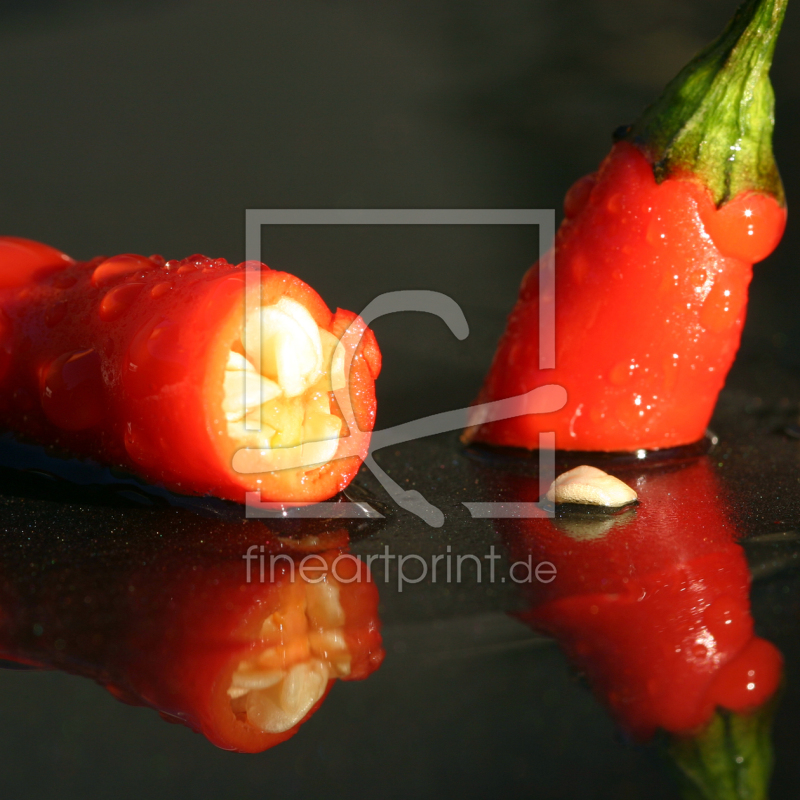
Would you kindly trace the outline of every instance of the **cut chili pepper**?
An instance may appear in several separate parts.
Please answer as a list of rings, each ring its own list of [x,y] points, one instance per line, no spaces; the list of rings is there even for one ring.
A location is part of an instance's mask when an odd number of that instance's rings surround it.
[[[0,653],[2,658],[38,667],[55,668],[96,680],[119,700],[156,709],[165,720],[185,724],[223,749],[258,753],[291,737],[321,704],[336,679],[360,681],[377,669],[383,658],[377,611],[378,593],[365,564],[346,551],[347,534],[315,536],[305,550],[268,536],[255,547],[242,538],[242,526],[230,525],[214,534],[242,544],[242,555],[231,556],[190,547],[163,552],[163,539],[137,546],[137,559],[99,558],[80,548],[70,555],[71,566],[50,557],[33,581],[25,565],[0,577],[0,593],[4,610],[0,625]]]
[[[259,265],[261,297],[246,325],[261,333],[260,365],[245,356],[245,263],[235,266],[199,255],[172,262],[130,254],[78,263],[47,246],[19,239],[0,238],[0,424],[30,439],[131,470],[147,480],[185,494],[212,494],[243,503],[246,493],[260,491],[262,501],[300,504],[328,499],[349,484],[367,451],[376,411],[374,381],[380,370],[380,353],[373,334],[353,313],[339,310],[333,315],[318,294],[296,277]],[[244,469],[233,457],[240,452],[247,456]]]
[[[772,154],[773,98],[768,72],[787,0],[753,0],[746,3],[718,41],[709,46],[668,86],[663,98],[623,133],[597,172],[578,181],[566,195],[563,221],[555,239],[556,297],[539,295],[539,264],[528,271],[477,402],[482,403],[522,394],[544,384],[561,384],[570,398],[560,411],[490,422],[468,430],[463,439],[537,450],[540,432],[554,431],[558,449],[588,451],[627,451],[673,447],[701,440],[737,350],[744,321],[752,264],[767,257],[780,241],[786,222],[784,195]],[[555,302],[555,369],[540,369],[540,312]]]
[[[782,657],[774,645],[755,635],[749,601],[750,576],[745,556],[728,515],[719,483],[705,459],[687,466],[631,473],[641,504],[607,515],[585,507],[558,510],[556,518],[497,522],[514,561],[552,562],[557,574],[550,584],[534,580],[524,587],[530,607],[519,617],[536,630],[554,637],[622,727],[634,738],[646,741],[660,729],[672,735],[685,752],[689,742],[704,742],[708,727],[732,716],[740,722],[757,714],[768,714],[782,674]],[[765,780],[764,769],[769,773],[768,751],[743,748],[749,762],[737,765],[732,754],[726,769],[750,774],[753,780]],[[538,481],[508,478],[516,497],[537,500]],[[746,735],[763,736],[763,720]]]

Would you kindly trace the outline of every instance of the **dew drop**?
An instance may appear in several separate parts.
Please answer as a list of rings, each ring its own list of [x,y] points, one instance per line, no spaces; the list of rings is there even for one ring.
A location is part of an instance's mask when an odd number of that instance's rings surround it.
[[[99,313],[100,318],[104,321],[110,321],[115,319],[121,315],[133,302],[138,296],[145,285],[140,282],[135,283],[130,283],[115,287],[108,291],[100,304]]]
[[[652,246],[661,246],[666,244],[667,240],[665,228],[664,224],[660,217],[655,217],[648,226],[645,237],[648,244]]]
[[[62,321],[66,315],[68,308],[68,303],[65,301],[59,301],[48,308],[45,314],[45,322],[48,327],[54,327]]]
[[[93,286],[98,287],[107,286],[124,277],[137,273],[147,272],[156,268],[156,264],[143,256],[132,254],[122,254],[106,260],[96,267],[92,275],[91,282]]]
[[[565,197],[564,204],[564,213],[567,218],[574,218],[581,212],[588,202],[595,184],[595,175],[587,175],[577,180],[568,191]]]
[[[95,426],[103,419],[106,405],[104,385],[102,380],[100,358],[94,349],[85,349],[64,354],[49,365],[43,374],[41,400],[43,411],[52,423],[65,430],[76,431]]]
[[[701,324],[709,330],[716,333],[729,329],[737,320],[747,301],[746,288],[738,287],[733,284],[725,288],[719,281],[710,290],[701,309],[700,318]]]
[[[125,426],[125,431],[123,439],[126,451],[131,459],[140,466],[145,467],[154,466],[162,457],[158,453],[148,442],[134,423],[128,422]]]
[[[0,237],[0,288],[13,288],[23,286],[31,280],[40,272],[48,270],[57,270],[67,268],[75,263],[69,256],[47,245],[30,240],[14,237]]]
[[[127,366],[123,378],[126,391],[133,397],[141,397],[156,394],[166,387],[182,381],[188,372],[189,362],[185,339],[190,337],[182,337],[180,326],[162,316],[155,316],[144,325],[134,337],[125,360]]]
[[[732,597],[724,595],[715,600],[704,612],[703,620],[710,634],[724,645],[732,641],[736,641],[743,635],[742,630],[743,625],[749,631],[748,623],[742,621],[749,618],[742,614],[741,604]]]
[[[168,281],[163,281],[158,283],[157,283],[152,287],[150,291],[150,297],[155,298],[162,296],[173,288],[172,282]]]

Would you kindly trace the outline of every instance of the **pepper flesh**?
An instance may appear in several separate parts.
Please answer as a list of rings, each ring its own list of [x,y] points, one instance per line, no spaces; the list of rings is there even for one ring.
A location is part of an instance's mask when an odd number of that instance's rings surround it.
[[[147,480],[185,494],[212,494],[243,503],[247,492],[261,491],[261,501],[298,504],[328,499],[349,484],[367,451],[376,411],[374,381],[380,370],[380,353],[372,333],[351,312],[339,310],[333,315],[318,294],[298,278],[260,265],[261,318],[255,321],[270,341],[263,343],[261,365],[250,364],[244,356],[245,264],[235,266],[198,255],[172,262],[130,254],[78,263],[46,246],[24,240],[0,239],[0,424],[33,440],[131,470]],[[244,397],[246,381],[261,381],[260,432],[246,427]],[[245,469],[237,471],[234,453],[254,452]],[[360,342],[339,341],[350,327],[360,333]],[[342,347],[350,363],[349,375],[342,374]],[[346,386],[344,408],[335,397]]]
[[[539,321],[540,307],[538,263],[527,274],[477,402],[487,402],[525,393],[547,382],[566,388],[569,400],[559,412],[523,416],[487,423],[466,433],[468,439],[536,450],[540,432],[554,431],[559,450],[624,451],[672,447],[701,440],[737,350],[743,325],[752,264],[766,257],[776,246],[785,228],[786,210],[772,197],[748,192],[717,210],[708,191],[694,179],[669,178],[657,184],[650,163],[634,144],[619,142],[595,174],[582,179],[567,194],[564,220],[556,237],[555,369],[539,369]]]

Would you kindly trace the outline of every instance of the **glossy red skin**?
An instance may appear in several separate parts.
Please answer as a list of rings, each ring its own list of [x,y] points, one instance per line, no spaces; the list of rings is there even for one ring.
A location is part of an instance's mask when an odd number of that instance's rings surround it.
[[[560,411],[486,423],[469,437],[492,444],[537,449],[539,432],[555,431],[557,449],[589,451],[626,451],[672,447],[701,440],[739,345],[753,263],[767,257],[777,245],[785,227],[787,211],[770,196],[747,193],[716,209],[707,190],[691,176],[672,177],[657,185],[650,164],[636,147],[625,142],[616,144],[596,174],[580,179],[566,195],[564,220],[556,236],[555,369],[539,370],[539,284],[538,263],[527,273],[477,402],[486,402],[517,395],[544,384],[558,384],[566,388],[569,400]]]
[[[0,289],[15,288],[21,287],[35,279],[42,272],[74,265],[75,261],[65,254],[45,244],[17,237],[0,237],[0,264],[13,264],[13,269],[7,269],[0,266]]]
[[[734,541],[735,530],[727,518],[719,486],[706,460],[689,466],[639,475],[632,484],[639,494],[640,505],[622,517],[606,536],[580,541],[561,531],[550,519],[530,520],[500,525],[514,560],[550,561],[557,567],[557,578],[548,584],[534,582],[525,586],[531,607],[519,616],[530,626],[555,638],[625,730],[638,739],[647,739],[660,729],[676,734],[690,734],[705,726],[717,706],[736,712],[754,711],[773,695],[781,679],[782,657],[772,644],[754,635],[749,603],[750,576],[742,548]]]
[[[156,709],[165,720],[189,726],[219,748],[246,753],[260,752],[291,738],[321,705],[334,682],[330,680],[325,695],[296,726],[282,733],[266,733],[235,717],[227,693],[233,672],[262,645],[257,638],[263,621],[274,609],[285,607],[293,588],[286,561],[277,561],[274,581],[270,583],[268,565],[265,584],[258,581],[258,562],[253,562],[252,582],[247,584],[244,561],[195,559],[166,559],[154,553],[147,569],[130,571],[130,566],[97,574],[65,570],[36,581],[36,592],[27,597],[27,578],[15,577],[0,581],[3,605],[7,612],[0,620],[0,657],[39,667],[54,668],[94,679],[122,702]],[[383,662],[376,585],[367,579],[342,585],[339,596],[346,616],[345,637],[352,659],[351,674],[343,680],[364,680]],[[343,550],[332,550],[320,553],[329,566]],[[345,578],[353,562],[346,558],[336,569]],[[267,541],[265,556],[281,550]],[[111,588],[116,581],[124,588],[116,595]],[[84,597],[91,597],[93,605],[85,605]],[[367,578],[367,565],[359,564]]]
[[[232,469],[231,458],[240,445],[229,438],[221,409],[223,376],[228,351],[241,329],[246,266],[195,256],[163,266],[163,259],[126,255],[79,264],[38,243],[0,238],[0,288],[0,336],[0,425],[33,440],[132,471],[149,481],[184,494],[210,494],[244,503],[246,492],[260,491],[263,502],[308,503],[328,499],[349,484],[366,453],[376,411],[374,381],[380,370],[380,354],[373,334],[367,330],[354,357],[348,383],[353,412],[363,435],[355,453],[318,467],[241,475]],[[269,305],[285,295],[306,307],[319,326],[340,336],[357,315],[340,309],[333,315],[316,292],[298,278],[262,265],[262,302]],[[346,451],[347,437],[341,437],[340,452]],[[18,272],[23,279],[12,285]]]

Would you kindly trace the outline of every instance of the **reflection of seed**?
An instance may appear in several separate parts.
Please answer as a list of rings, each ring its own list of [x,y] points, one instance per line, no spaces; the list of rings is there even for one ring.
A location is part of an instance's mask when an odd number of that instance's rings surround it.
[[[607,517],[600,519],[582,519],[554,520],[555,526],[565,534],[578,541],[586,541],[603,537],[606,534],[614,527],[614,521],[613,517]]]
[[[340,601],[340,587],[331,574],[318,583],[300,582],[291,585],[296,589],[290,603],[265,617],[260,633],[266,644],[278,639],[278,643],[239,663],[227,691],[234,714],[245,715],[250,724],[266,732],[280,732],[288,730],[299,722],[322,696],[330,680],[350,676],[351,660],[344,631],[345,614]]]
[[[275,621],[276,614],[272,614],[266,618],[262,624],[260,635],[260,637],[266,639],[277,635],[279,631],[279,624]]]
[[[594,467],[583,465],[559,475],[549,488],[545,498],[551,502],[597,505],[611,507],[621,507],[637,500],[638,495],[632,488],[618,479]]]
[[[625,511],[614,514],[595,512],[588,516],[585,511],[579,516],[568,512],[563,516],[556,516],[553,521],[554,526],[560,531],[577,541],[587,541],[601,538],[610,532],[615,528],[626,525],[636,517],[635,509],[626,509]]]
[[[330,629],[332,630],[313,631],[309,632],[309,643],[312,650],[324,657],[328,657],[330,653],[347,649],[343,633],[341,629]]]
[[[321,696],[327,683],[329,671],[326,665],[320,659],[312,659],[308,662],[297,665],[292,668],[284,681],[279,701],[282,708],[286,713],[298,718],[306,713],[317,699]]]
[[[326,580],[318,583],[309,584],[307,590],[307,613],[310,623],[319,629],[339,627],[343,626],[345,621],[345,615],[339,600],[339,588],[332,581]]]
[[[329,679],[329,669],[323,662],[317,659],[292,667],[282,682],[273,687],[249,692],[245,702],[248,721],[263,731],[276,733],[288,730],[298,723],[323,695]]]
[[[344,655],[333,660],[330,664],[332,675],[336,675],[338,677],[345,677],[350,674],[351,668],[351,657],[348,655]]]

